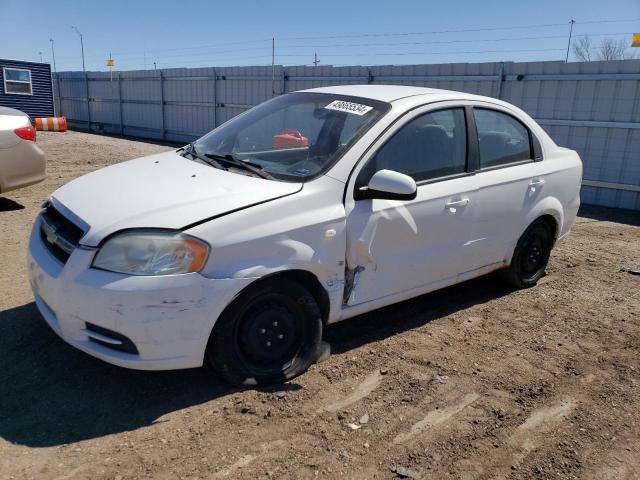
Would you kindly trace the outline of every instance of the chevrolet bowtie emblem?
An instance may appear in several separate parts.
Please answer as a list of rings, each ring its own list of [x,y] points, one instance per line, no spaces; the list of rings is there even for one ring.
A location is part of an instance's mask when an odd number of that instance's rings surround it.
[[[45,233],[47,241],[52,244],[55,244],[58,238],[58,237],[55,230],[52,231],[48,230]]]
[[[57,228],[48,223],[43,219],[43,225],[42,223],[43,228],[42,228],[45,235],[47,241],[52,244],[55,244],[58,239],[57,230]]]

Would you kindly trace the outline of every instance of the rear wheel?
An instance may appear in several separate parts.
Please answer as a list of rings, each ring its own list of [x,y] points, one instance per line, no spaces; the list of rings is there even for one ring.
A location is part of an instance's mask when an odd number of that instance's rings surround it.
[[[544,220],[538,219],[531,224],[523,234],[518,242],[514,252],[510,267],[502,271],[501,274],[506,281],[519,288],[527,288],[535,285],[544,274],[550,255],[553,244],[553,233],[551,228]]]
[[[303,373],[316,360],[322,335],[322,321],[320,309],[312,295],[301,285],[286,279],[276,279],[269,281],[264,281],[252,286],[228,307],[217,322],[207,348],[207,356],[214,369],[229,382],[237,386],[264,385],[286,381]]]

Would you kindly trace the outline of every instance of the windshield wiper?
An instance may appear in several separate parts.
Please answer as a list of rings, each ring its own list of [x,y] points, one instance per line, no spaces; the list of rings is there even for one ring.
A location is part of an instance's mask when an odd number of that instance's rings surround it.
[[[185,153],[191,155],[191,156],[200,160],[207,164],[219,169],[228,170],[224,166],[214,159],[208,157],[197,152],[197,151],[193,143],[190,143],[180,149]]]
[[[217,154],[206,153],[205,156],[213,161],[223,162],[245,170],[266,179],[274,179],[274,177],[261,167],[259,165],[246,161],[241,160],[237,158],[230,154],[221,155]]]

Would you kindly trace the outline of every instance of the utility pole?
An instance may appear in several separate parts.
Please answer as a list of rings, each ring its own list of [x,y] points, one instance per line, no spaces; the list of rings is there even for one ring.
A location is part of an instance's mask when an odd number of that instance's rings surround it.
[[[275,37],[272,37],[272,96],[275,96]]]
[[[574,25],[575,21],[575,20],[571,19],[569,23],[570,23],[570,29],[567,48],[566,54],[565,61],[566,64],[568,61],[568,59],[570,48],[572,36],[573,23]]]
[[[314,55],[314,62],[313,60],[314,66],[316,66],[317,67],[320,61],[319,61],[317,56],[317,52],[315,52]]]
[[[39,51],[40,63],[44,63],[43,62],[42,52],[40,51]]]
[[[154,60],[153,64],[154,66],[154,70],[157,70],[157,64]]]

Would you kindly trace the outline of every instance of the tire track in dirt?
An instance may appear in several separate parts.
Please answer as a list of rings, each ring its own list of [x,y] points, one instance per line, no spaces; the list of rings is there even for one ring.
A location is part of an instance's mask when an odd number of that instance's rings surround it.
[[[457,462],[458,469],[461,473],[460,479],[468,480],[487,478],[488,473],[493,480],[509,478],[512,470],[516,470],[528,454],[545,443],[546,437],[553,429],[558,427],[574,410],[579,402],[574,398],[567,396],[555,400],[536,409],[508,436],[501,447],[488,453],[487,448],[493,449],[497,444],[479,448],[479,454]]]
[[[465,472],[461,477],[466,480],[484,478],[490,471],[492,479],[504,479],[510,477],[512,469],[518,469],[521,464],[531,452],[544,446],[548,441],[548,436],[561,425],[576,409],[583,399],[579,396],[564,393],[556,396],[531,411],[525,420],[512,430],[510,434],[505,433],[502,447],[488,455],[484,448],[478,449],[481,453],[458,462],[458,467]],[[597,379],[596,374],[587,374],[572,386],[579,386],[583,388]],[[566,386],[572,390],[570,385]],[[498,446],[494,443],[493,447]]]
[[[382,376],[379,371],[375,371],[367,376],[365,379],[355,386],[350,394],[340,400],[334,401],[317,410],[317,413],[328,412],[335,412],[355,403],[370,395],[380,384],[382,379]]]
[[[443,408],[435,409],[430,411],[420,420],[412,425],[408,432],[398,434],[394,439],[394,444],[398,444],[405,443],[417,435],[427,430],[447,422],[454,416],[476,401],[481,396],[476,393],[469,393],[460,398],[456,403],[447,406]]]
[[[536,448],[541,442],[541,436],[548,432],[564,420],[574,409],[577,403],[572,397],[566,397],[533,411],[527,419],[518,427],[516,431],[508,440],[508,444],[512,450],[511,459],[511,465],[518,466],[529,452]]]
[[[255,460],[268,453],[272,449],[284,445],[285,441],[283,440],[275,440],[275,441],[264,443],[259,446],[257,453],[251,453],[243,455],[235,462],[222,470],[211,475],[211,478],[220,479],[228,477],[254,462]]]

